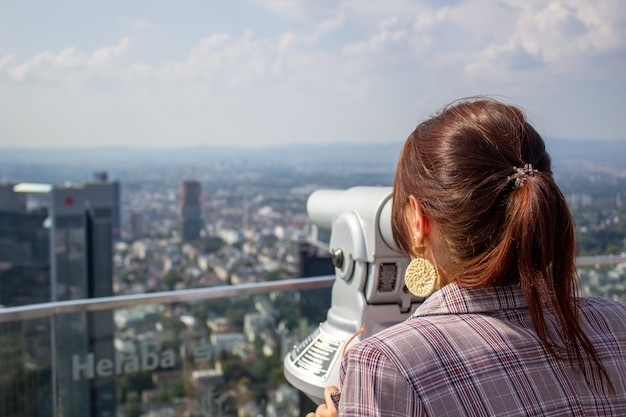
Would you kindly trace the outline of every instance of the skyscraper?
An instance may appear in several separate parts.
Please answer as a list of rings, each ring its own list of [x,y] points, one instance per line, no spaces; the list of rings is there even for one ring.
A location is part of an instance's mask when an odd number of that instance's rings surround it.
[[[95,183],[107,184],[110,190],[112,201],[112,223],[113,237],[114,241],[119,241],[121,238],[121,216],[120,209],[121,205],[120,198],[120,185],[118,181],[109,181],[107,171],[99,171],[94,173],[93,179]]]
[[[203,225],[202,217],[201,196],[201,187],[199,182],[194,180],[188,180],[180,183],[179,192],[179,210],[181,237],[183,241],[192,241],[198,239]]]
[[[74,186],[56,186],[51,190],[50,215],[52,221],[51,238],[51,280],[53,301],[111,296],[112,292],[114,224],[114,217],[117,187],[113,184],[101,180]],[[57,318],[55,332],[57,345],[55,361],[58,384],[57,393],[61,408],[67,411],[69,415],[114,415],[115,405],[114,377],[95,376],[87,385],[83,380],[74,381],[72,355],[84,355],[89,352],[100,358],[113,358],[114,331],[112,311],[99,312],[66,314]]]
[[[119,183],[109,183],[104,176],[95,181],[77,185],[21,184],[0,184],[0,246],[11,249],[2,252],[0,274],[0,302],[6,305],[22,305],[48,301],[61,301],[112,295],[112,265],[115,224],[119,217]],[[87,382],[72,377],[72,356],[92,353],[97,357],[113,357],[114,324],[111,311],[89,313],[73,313],[34,321],[28,321],[3,327],[0,339],[21,340],[24,347],[21,359],[13,351],[0,357],[0,368],[11,367],[18,379],[2,379],[3,384],[13,384],[4,392],[19,392],[26,401],[37,401],[32,415],[51,415],[53,406],[68,416],[115,416],[115,389],[114,378],[99,375]],[[39,374],[37,384],[32,384],[33,378],[19,367],[26,369],[26,356]],[[29,197],[39,203],[29,208]]]
[[[50,267],[49,234],[44,225],[48,216],[47,209],[35,207],[27,208],[27,194],[13,192],[15,184],[0,184],[0,306],[13,306],[50,301]],[[18,415],[27,416],[52,415],[49,405],[51,400],[50,345],[50,323],[46,320],[28,320],[19,322],[0,324],[0,415]]]
[[[48,214],[47,208],[32,204],[28,207],[26,194],[13,191],[15,184],[0,184],[0,305],[9,306],[46,302],[51,300],[50,289],[50,252],[49,245],[50,241],[49,232],[45,225]]]
[[[135,211],[131,213],[130,223],[131,233],[131,239],[139,239],[144,237],[144,217],[142,212]]]

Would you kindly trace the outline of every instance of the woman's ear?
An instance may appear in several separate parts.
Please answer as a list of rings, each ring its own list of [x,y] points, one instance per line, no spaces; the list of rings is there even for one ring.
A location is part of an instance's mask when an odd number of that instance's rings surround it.
[[[422,208],[417,199],[413,195],[409,196],[409,200],[411,208],[411,213],[409,213],[409,223],[416,245],[421,246],[425,237],[429,231],[429,221],[422,209]]]

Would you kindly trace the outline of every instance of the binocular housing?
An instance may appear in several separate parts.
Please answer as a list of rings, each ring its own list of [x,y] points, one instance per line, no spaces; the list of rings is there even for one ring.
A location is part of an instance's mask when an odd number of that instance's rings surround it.
[[[324,403],[323,389],[329,385],[338,385],[341,356],[348,343],[352,344],[385,328],[406,319],[423,299],[415,296],[405,289],[404,272],[410,261],[409,257],[400,252],[392,236],[391,221],[392,187],[354,187],[346,190],[318,190],[312,193],[307,201],[307,212],[312,222],[321,230],[330,232],[329,250],[332,257],[336,279],[332,286],[331,304],[326,320],[310,335],[284,357],[284,371],[287,380],[317,403]],[[364,331],[354,336],[364,326]]]

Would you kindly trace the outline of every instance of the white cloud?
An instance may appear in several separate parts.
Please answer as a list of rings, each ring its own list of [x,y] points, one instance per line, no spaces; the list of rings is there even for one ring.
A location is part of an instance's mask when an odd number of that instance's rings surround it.
[[[320,23],[314,28],[313,32],[305,36],[305,42],[315,42],[319,40],[327,35],[337,31],[343,27],[345,23],[345,19],[341,15],[337,15],[337,16],[324,20]]]
[[[353,76],[358,75],[355,65],[367,68],[379,67],[384,63],[393,69],[395,62],[412,62],[417,66],[436,66],[449,65],[464,68],[470,76],[490,75],[510,78],[539,65],[565,65],[588,56],[622,50],[626,41],[626,2],[596,1],[491,0],[486,2],[467,1],[434,9],[411,1],[395,0],[384,4],[346,0],[332,4],[326,2],[312,5],[295,0],[262,0],[262,5],[276,13],[302,17],[314,10],[313,15],[322,15],[314,25],[304,25],[269,37],[249,31],[237,37],[232,33],[215,33],[198,42],[184,59],[149,65],[132,60],[129,38],[124,38],[116,44],[85,54],[72,47],[55,52],[43,52],[19,64],[11,55],[0,57],[0,69],[16,80],[34,77],[61,82],[68,71],[87,79],[97,73],[125,80],[159,71],[160,79],[195,79],[207,81],[215,77],[221,82],[226,81],[234,85],[261,80],[276,81],[276,77],[284,77],[284,81],[312,78],[313,74],[305,75],[318,69],[304,66],[334,60],[335,71]],[[147,20],[136,20],[137,25],[145,28]],[[323,38],[326,45],[317,44]]]
[[[599,52],[610,51],[624,48],[626,43],[626,2],[604,1],[594,2],[590,4],[579,0],[577,11],[579,17],[585,24],[588,30],[580,44],[584,49],[588,47]]]
[[[418,13],[413,26],[414,30],[421,32],[426,32],[432,29],[433,27],[449,20],[452,10],[450,7],[444,7],[439,9],[433,10],[424,10]]]
[[[275,58],[274,59],[271,67],[274,74],[277,75],[289,69],[289,66],[291,50],[297,43],[296,35],[290,31],[289,33],[285,33],[280,36],[277,41]]]
[[[128,51],[130,42],[126,37],[113,47],[105,47],[97,50],[90,55],[78,52],[74,47],[65,48],[56,53],[48,51],[40,53],[21,64],[11,65],[15,60],[4,57],[0,58],[1,62],[6,62],[0,68],[4,69],[13,80],[23,80],[28,77],[60,83],[70,80],[74,81],[87,78],[89,70],[96,71],[111,70],[110,65],[114,59]]]
[[[575,9],[560,2],[553,2],[540,9],[529,10],[522,14],[515,37],[518,44],[531,54],[546,62],[555,62],[580,52],[579,41],[587,33],[588,29],[577,14]]]
[[[274,39],[266,38],[255,38],[251,31],[247,31],[240,38],[236,39],[226,34],[214,35],[201,41],[199,46],[193,48],[190,53],[184,61],[168,63],[160,73],[171,81],[179,77],[199,80],[213,84],[226,82],[234,86],[244,83],[270,78],[274,72],[282,67],[281,58],[293,40],[293,35],[285,34]]]
[[[12,53],[7,55],[3,56],[0,57],[0,71],[4,71],[7,68],[12,65],[15,60],[15,58]]]
[[[306,11],[309,5],[305,2],[298,0],[257,0],[257,2],[267,9],[282,16],[290,18],[301,18],[307,15]]]
[[[17,80],[22,80],[27,76],[32,74],[44,79],[50,78],[51,70],[59,68],[71,68],[83,59],[76,55],[75,48],[66,48],[56,54],[47,51],[39,54],[22,64],[8,68],[8,74],[13,78]]]
[[[129,38],[123,38],[116,46],[102,48],[94,52],[91,56],[87,62],[88,66],[97,68],[98,67],[109,64],[115,57],[119,56],[128,51],[130,44]]]
[[[145,80],[152,77],[155,73],[155,69],[150,65],[138,63],[133,63],[120,69],[118,73],[120,79],[127,82],[136,82],[139,80]]]
[[[509,6],[516,8],[516,19],[511,24],[512,32],[500,37],[493,35],[488,44],[475,54],[467,64],[466,69],[473,77],[482,74],[491,76],[498,75],[503,78],[513,79],[523,72],[538,65],[554,68],[563,68],[569,71],[580,62],[593,59],[599,55],[625,49],[626,43],[626,3],[610,1],[581,2],[577,1],[554,1],[547,3],[543,1],[510,1]]]
[[[19,50],[0,56],[1,87],[18,105],[7,107],[16,138],[28,124],[34,138],[40,124],[29,122],[32,114],[48,122],[60,138],[71,130],[88,132],[87,121],[112,137],[126,130],[136,137],[150,137],[165,143],[172,137],[192,136],[196,142],[227,133],[233,137],[250,137],[240,120],[248,119],[275,141],[290,141],[300,125],[315,125],[316,130],[306,131],[307,138],[372,140],[395,136],[402,123],[414,123],[416,112],[426,113],[460,95],[495,93],[525,98],[536,96],[547,103],[547,94],[576,103],[584,87],[570,88],[599,78],[598,71],[605,71],[605,79],[624,85],[623,76],[613,66],[598,67],[597,59],[625,56],[626,2],[605,0],[585,1],[505,0],[463,1],[436,8],[437,3],[394,0],[387,2],[365,2],[358,0],[307,2],[283,0],[265,0],[261,2],[272,13],[269,25],[261,12],[255,21],[242,20],[240,26],[202,24],[202,28],[171,33],[162,28],[176,27],[172,22],[152,16],[135,22],[150,22],[150,37],[133,30],[139,26],[122,25],[134,36],[124,33],[105,47],[79,46],[37,49],[48,51],[17,59]],[[59,103],[55,98],[61,96],[71,89],[71,98]],[[27,101],[23,85],[29,85],[28,97],[36,106]],[[149,52],[159,48],[157,59]],[[161,43],[151,46],[153,37]],[[164,40],[168,47],[159,50]]]
[[[399,18],[412,17],[416,16],[418,12],[425,9],[424,2],[412,0],[396,0],[374,1],[352,0],[342,0],[337,3],[337,8],[341,10],[344,15],[364,24],[369,25],[376,25],[381,21],[394,17]]]
[[[358,55],[363,54],[381,52],[385,51],[388,47],[404,43],[407,39],[407,30],[401,26],[400,26],[397,18],[393,17],[385,20],[379,24],[378,31],[372,35],[366,40],[344,46],[343,52],[349,55],[354,54]]]
[[[209,75],[212,70],[221,66],[226,58],[223,49],[233,42],[231,38],[228,34],[220,33],[211,36],[202,40],[199,45],[193,48],[188,55],[185,61],[177,62],[170,62],[166,63],[160,73],[163,77],[174,77],[193,78],[202,75]]]

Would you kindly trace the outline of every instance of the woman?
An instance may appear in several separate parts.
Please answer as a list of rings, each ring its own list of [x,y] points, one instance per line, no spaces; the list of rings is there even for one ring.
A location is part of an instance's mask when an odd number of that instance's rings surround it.
[[[396,244],[413,258],[406,275],[406,287],[427,298],[409,319],[360,342],[347,351],[341,366],[340,391],[330,386],[326,392],[327,404],[319,406],[316,415],[403,417],[410,416],[503,416],[626,415],[626,309],[615,301],[599,298],[577,298],[577,277],[574,262],[575,248],[573,223],[564,197],[555,183],[543,141],[518,108],[493,100],[481,98],[457,102],[418,126],[405,143],[398,162],[393,191],[392,226]]]

